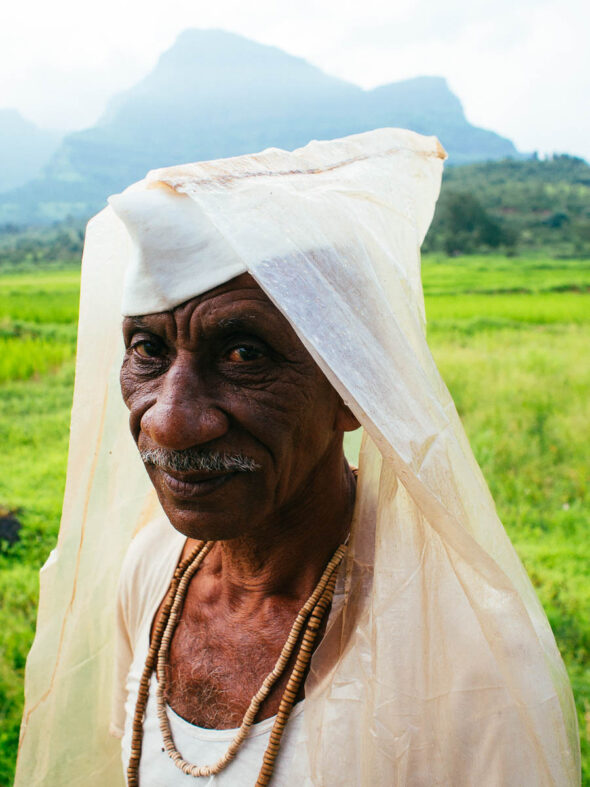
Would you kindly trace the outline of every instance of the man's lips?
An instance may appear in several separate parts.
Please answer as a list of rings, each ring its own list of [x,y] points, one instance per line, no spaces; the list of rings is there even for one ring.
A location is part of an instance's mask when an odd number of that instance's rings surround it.
[[[156,471],[171,494],[178,499],[191,499],[208,495],[223,486],[237,474],[237,472],[195,472],[185,473],[157,468]]]

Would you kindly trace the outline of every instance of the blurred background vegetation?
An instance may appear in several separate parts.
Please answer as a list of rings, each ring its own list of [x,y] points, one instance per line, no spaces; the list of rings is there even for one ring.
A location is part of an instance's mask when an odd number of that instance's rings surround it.
[[[424,251],[439,251],[451,255],[500,251],[510,255],[539,253],[554,257],[590,256],[590,166],[582,159],[567,155],[555,155],[542,161],[536,158],[477,163],[458,167],[446,167],[443,186],[435,217],[424,246]]]

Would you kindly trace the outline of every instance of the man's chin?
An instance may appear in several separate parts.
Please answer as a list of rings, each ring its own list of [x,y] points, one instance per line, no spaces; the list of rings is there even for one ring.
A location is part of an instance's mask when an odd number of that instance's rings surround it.
[[[197,506],[184,507],[176,505],[170,505],[170,501],[160,499],[163,509],[172,526],[179,532],[188,538],[206,541],[218,541],[235,539],[245,534],[248,530],[247,523],[243,518],[226,511],[199,510]]]

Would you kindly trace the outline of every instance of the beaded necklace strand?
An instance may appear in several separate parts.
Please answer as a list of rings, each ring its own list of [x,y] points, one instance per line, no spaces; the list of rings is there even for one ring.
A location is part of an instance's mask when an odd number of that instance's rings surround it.
[[[128,787],[140,787],[138,778],[143,736],[143,723],[152,671],[156,670],[158,684],[156,692],[158,717],[166,751],[175,764],[183,773],[196,777],[213,775],[222,771],[235,756],[246,738],[261,705],[285,670],[303,630],[305,629],[292,671],[282,696],[258,778],[255,787],[265,787],[271,779],[283,732],[299,691],[313,652],[313,647],[324,617],[332,601],[336,580],[337,570],[346,550],[346,544],[341,545],[333,555],[311,595],[298,613],[278,660],[251,701],[236,735],[223,756],[215,764],[201,766],[185,761],[175,747],[166,711],[167,661],[170,645],[183,605],[190,581],[215,542],[200,542],[186,559],[180,563],[175,572],[160,617],[156,624],[140,682],[133,722],[131,752],[127,773]]]
[[[127,772],[127,781],[128,787],[139,787],[138,777],[143,738],[143,721],[149,695],[150,678],[156,663],[157,655],[166,624],[181,578],[188,567],[199,558],[203,560],[207,553],[211,549],[212,543],[200,541],[185,560],[181,561],[175,571],[167,594],[161,614],[156,622],[151,642],[139,685],[132,728],[131,752]]]

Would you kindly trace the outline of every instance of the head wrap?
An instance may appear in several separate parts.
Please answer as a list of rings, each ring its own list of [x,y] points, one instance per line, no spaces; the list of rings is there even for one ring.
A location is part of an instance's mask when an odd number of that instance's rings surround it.
[[[121,195],[89,224],[83,264],[79,346],[66,495],[59,543],[43,569],[37,636],[27,664],[26,704],[16,785],[98,785],[122,783],[118,743],[108,738],[114,599],[119,568],[129,540],[159,510],[127,429],[117,384],[121,353],[119,296],[126,315],[162,311],[248,270],[289,321],[305,346],[364,427],[351,545],[343,568],[346,596],[333,610],[306,683],[306,730],[290,785],[470,785],[577,784],[579,757],[575,711],[567,677],[546,617],[503,529],[452,402],[426,344],[419,247],[432,217],[445,155],[437,141],[405,131],[384,129],[329,142],[315,142],[292,153],[271,149],[260,154],[155,171]]]

